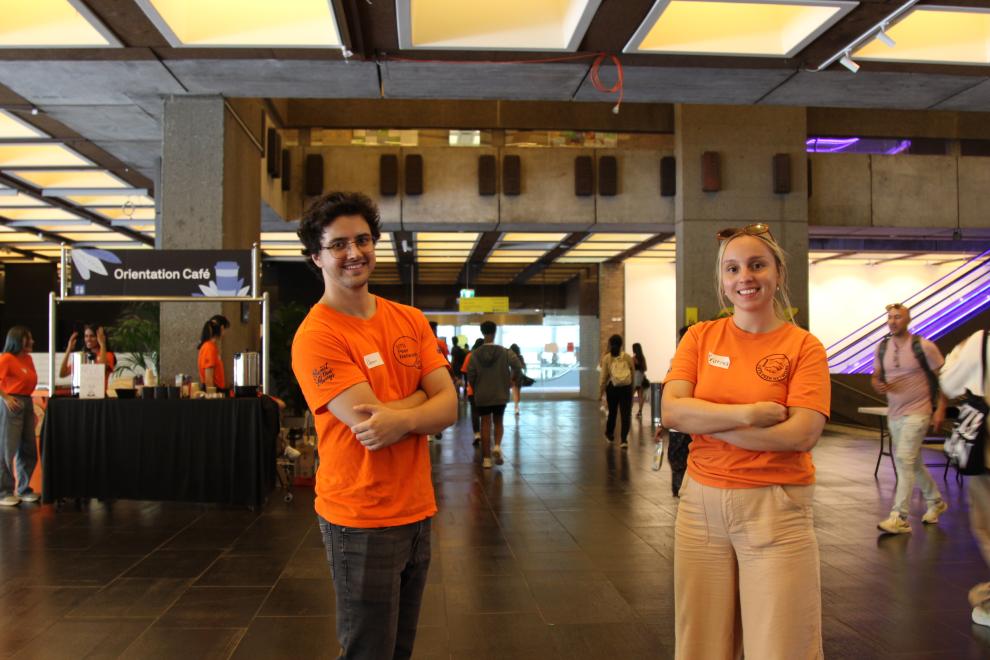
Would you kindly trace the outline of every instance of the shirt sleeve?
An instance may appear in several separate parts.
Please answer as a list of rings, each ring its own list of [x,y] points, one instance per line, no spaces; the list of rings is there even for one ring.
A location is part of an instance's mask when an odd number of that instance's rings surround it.
[[[831,385],[826,352],[821,342],[812,335],[808,335],[804,341],[789,382],[786,403],[787,407],[800,407],[810,409],[822,413],[827,419],[830,415],[830,393]]]
[[[342,339],[330,332],[319,329],[306,329],[296,336],[292,349],[292,366],[294,374],[310,409],[315,413],[321,412],[327,404],[347,389],[359,383],[367,381],[366,375],[352,359]]]
[[[938,373],[944,362],[944,358],[936,345],[932,342],[926,339],[922,339],[922,348],[929,366],[934,373]]]
[[[698,362],[699,348],[697,336],[699,325],[692,326],[678,344],[675,354],[671,362],[671,366],[664,380],[665,384],[674,380],[682,380],[697,384],[698,378]]]

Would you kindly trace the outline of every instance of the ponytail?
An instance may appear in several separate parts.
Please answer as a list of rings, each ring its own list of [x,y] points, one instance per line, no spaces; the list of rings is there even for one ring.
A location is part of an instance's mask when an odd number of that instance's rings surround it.
[[[221,331],[221,325],[216,320],[212,318],[205,323],[201,332],[201,338],[197,348],[201,348],[203,344],[220,335]]]

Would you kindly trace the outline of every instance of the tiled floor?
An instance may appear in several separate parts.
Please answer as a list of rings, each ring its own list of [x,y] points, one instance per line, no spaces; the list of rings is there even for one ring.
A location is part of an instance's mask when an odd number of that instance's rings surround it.
[[[417,658],[667,658],[673,650],[672,551],[676,501],[671,497],[669,469],[650,471],[653,448],[649,423],[635,424],[628,452],[604,445],[598,408],[593,402],[526,402],[520,422],[507,418],[504,466],[483,472],[475,463],[469,428],[464,419],[433,446],[439,511],[435,525],[434,556],[416,646]],[[0,656],[23,658],[332,658],[337,652],[331,584],[309,497],[301,489],[291,505],[276,494],[260,514],[234,509],[138,502],[92,503],[83,511],[28,505],[0,512]],[[898,658],[953,659],[990,657],[990,630],[970,624],[967,588],[990,574],[969,534],[963,492],[950,478],[946,497],[951,507],[937,527],[923,528],[916,515],[909,537],[879,538],[874,524],[888,512],[894,482],[887,458],[877,482],[872,475],[877,446],[873,436],[827,436],[814,452],[819,472],[815,511],[822,557],[825,649],[828,658]]]

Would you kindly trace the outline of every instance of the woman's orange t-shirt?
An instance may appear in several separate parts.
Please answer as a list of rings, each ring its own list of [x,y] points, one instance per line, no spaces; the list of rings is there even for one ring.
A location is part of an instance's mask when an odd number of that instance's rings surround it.
[[[467,353],[461,367],[461,373],[466,375],[468,372],[468,367],[473,351]],[[473,388],[470,382],[465,379],[466,385],[466,391],[468,396],[473,396],[474,392]]]
[[[389,527],[415,523],[435,514],[437,510],[431,475],[431,463],[426,435],[411,436],[377,451],[369,451],[355,437],[349,426],[334,416],[326,405],[352,386],[366,381],[379,400],[386,403],[407,398],[420,389],[423,378],[434,370],[448,367],[425,316],[417,309],[376,297],[376,311],[369,320],[343,314],[319,303],[313,306],[297,331],[292,346],[293,371],[316,421],[320,465],[316,477],[316,512],[336,525],[365,528]]]
[[[12,395],[31,396],[37,385],[37,374],[31,355],[17,355],[7,352],[0,354],[0,391]]]
[[[693,397],[714,403],[741,404],[770,401],[789,407],[808,408],[828,417],[830,412],[830,380],[825,350],[820,341],[810,333],[788,322],[771,332],[755,334],[740,330],[730,317],[693,325],[680,342],[664,383],[681,379],[695,384]],[[753,451],[744,449],[707,435],[693,435],[688,462],[688,473],[697,481],[706,485],[724,488],[740,488],[814,483],[815,470],[810,452]]]
[[[217,344],[213,340],[208,340],[201,345],[198,355],[198,366],[200,381],[205,383],[205,370],[212,367],[214,370],[213,374],[214,384],[218,391],[226,388],[223,364]]]

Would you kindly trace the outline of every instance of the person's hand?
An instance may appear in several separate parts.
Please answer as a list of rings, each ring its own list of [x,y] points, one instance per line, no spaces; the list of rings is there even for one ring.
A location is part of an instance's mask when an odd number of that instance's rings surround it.
[[[106,340],[104,328],[102,327],[97,328],[96,337],[98,344],[101,348],[105,346]]]
[[[410,432],[407,414],[402,411],[394,410],[383,405],[373,404],[358,404],[353,408],[355,412],[369,414],[369,418],[351,427],[352,431],[359,442],[372,452],[382,449],[397,442]]]
[[[72,353],[75,349],[76,343],[78,336],[78,332],[74,332],[70,336],[67,346],[66,351],[68,353]]]
[[[942,427],[945,420],[945,411],[936,409],[933,414],[931,422],[933,431],[937,434],[941,432]]]
[[[654,437],[654,443],[658,443],[662,441],[662,437],[665,429],[662,425],[658,425],[655,432]]]
[[[21,402],[14,397],[10,395],[4,394],[3,397],[4,404],[5,404],[10,412],[15,413],[19,412],[23,406]]]
[[[787,408],[780,404],[773,402],[758,402],[753,404],[749,404],[749,409],[747,417],[747,425],[762,428],[773,426],[787,420]]]

